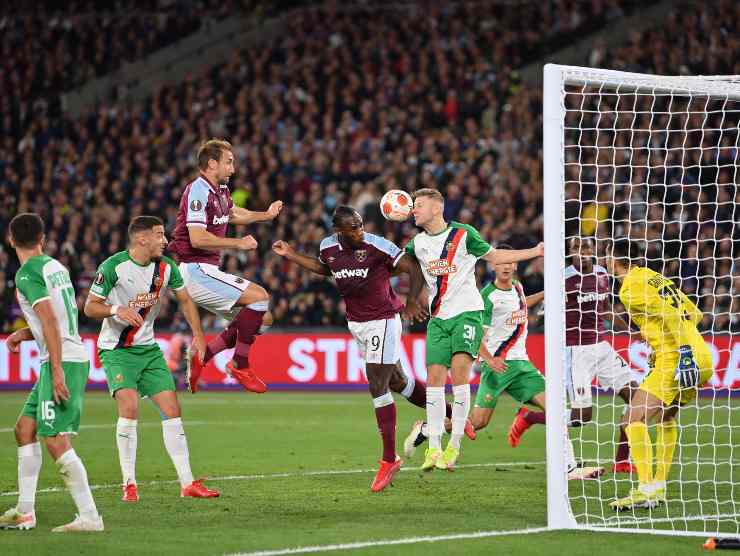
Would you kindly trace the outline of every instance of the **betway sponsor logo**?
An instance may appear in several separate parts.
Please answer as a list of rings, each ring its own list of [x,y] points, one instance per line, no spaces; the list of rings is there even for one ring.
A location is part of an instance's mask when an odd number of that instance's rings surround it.
[[[369,268],[362,268],[360,269],[343,269],[332,273],[336,280],[342,279],[353,278],[367,278],[369,272]]]
[[[224,215],[222,216],[213,218],[213,225],[219,225],[228,224],[229,220],[229,216],[228,215]]]
[[[597,293],[594,292],[586,294],[582,294],[578,296],[577,301],[579,304],[586,303],[597,302],[602,301],[606,299],[608,294],[606,293]]]
[[[450,264],[446,259],[436,259],[438,260],[433,260],[426,264],[426,269],[427,273],[433,276],[447,275],[456,273],[458,270],[455,264]]]

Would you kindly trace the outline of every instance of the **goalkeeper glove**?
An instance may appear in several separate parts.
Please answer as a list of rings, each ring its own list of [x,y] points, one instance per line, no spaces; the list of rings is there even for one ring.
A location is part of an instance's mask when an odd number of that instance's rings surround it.
[[[691,346],[687,345],[683,345],[678,348],[679,356],[679,361],[674,378],[679,382],[681,388],[691,388],[697,386],[699,381],[699,370],[694,359]]]

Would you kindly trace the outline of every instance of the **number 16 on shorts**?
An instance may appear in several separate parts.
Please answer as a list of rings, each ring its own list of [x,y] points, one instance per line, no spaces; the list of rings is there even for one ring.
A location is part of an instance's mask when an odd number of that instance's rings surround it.
[[[56,415],[54,407],[54,401],[43,401],[41,409],[42,411],[42,418],[44,422],[52,424],[54,420]]]

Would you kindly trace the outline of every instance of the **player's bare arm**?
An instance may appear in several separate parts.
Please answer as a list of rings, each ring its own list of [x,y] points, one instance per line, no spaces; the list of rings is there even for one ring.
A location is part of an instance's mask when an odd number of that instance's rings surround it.
[[[62,365],[62,347],[61,336],[58,326],[58,322],[54,313],[51,301],[48,299],[37,302],[33,307],[42,325],[42,332],[47,345],[49,357],[49,364],[52,372],[53,386],[53,396],[56,404],[69,400],[70,394],[65,382],[65,377]]]
[[[251,250],[255,249],[258,245],[256,240],[250,235],[239,238],[220,237],[208,232],[206,228],[201,226],[188,226],[188,231],[190,242],[193,247],[198,249],[219,251],[224,249]]]
[[[520,250],[498,249],[493,248],[485,255],[481,258],[493,264],[497,264],[514,263],[535,258],[537,257],[544,256],[544,243],[540,242],[536,247]]]
[[[132,326],[139,326],[143,325],[143,319],[139,313],[131,308],[118,305],[108,305],[103,298],[92,293],[90,293],[87,298],[84,308],[84,312],[87,317],[98,320],[102,320],[106,318],[114,316],[118,318]]]
[[[15,353],[19,351],[19,344],[25,341],[30,341],[34,339],[30,328],[26,327],[18,330],[11,334],[6,340],[6,345],[9,351]]]
[[[283,207],[283,202],[279,200],[270,204],[267,211],[252,211],[239,207],[233,206],[229,215],[229,223],[236,225],[244,225],[262,222],[270,221],[276,218],[280,213]]]
[[[190,327],[193,335],[193,347],[197,352],[202,361],[205,355],[206,345],[204,334],[201,324],[200,317],[197,307],[188,293],[185,287],[175,291],[175,296],[177,299],[184,316]]]
[[[544,291],[543,291],[527,296],[526,297],[526,303],[528,308],[530,308],[537,305],[544,300]]]
[[[497,357],[490,353],[485,344],[486,334],[484,334],[479,351],[480,358],[487,363],[496,373],[504,373],[507,369],[507,364],[505,359],[501,357]]]
[[[297,251],[288,243],[279,239],[272,246],[273,251],[280,256],[310,271],[320,275],[327,276],[331,276],[331,270],[316,257],[309,256]]]
[[[424,321],[428,316],[428,311],[426,307],[419,303],[419,296],[425,284],[424,277],[417,259],[410,254],[404,254],[398,261],[392,273],[393,276],[403,273],[408,274],[410,281],[410,285],[405,307],[403,311],[403,317],[410,321]]]

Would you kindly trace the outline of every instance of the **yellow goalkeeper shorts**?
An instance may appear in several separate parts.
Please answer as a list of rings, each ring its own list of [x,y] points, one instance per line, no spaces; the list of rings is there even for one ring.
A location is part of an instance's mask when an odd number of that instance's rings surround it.
[[[676,404],[684,405],[694,399],[697,393],[697,388],[691,388],[681,389],[679,383],[675,377],[678,364],[678,349],[660,352],[656,355],[654,364],[648,375],[643,381],[639,388],[660,400],[667,406]],[[695,360],[700,371],[699,386],[703,385],[712,377],[713,369],[711,353],[703,341],[699,344],[690,344]]]

